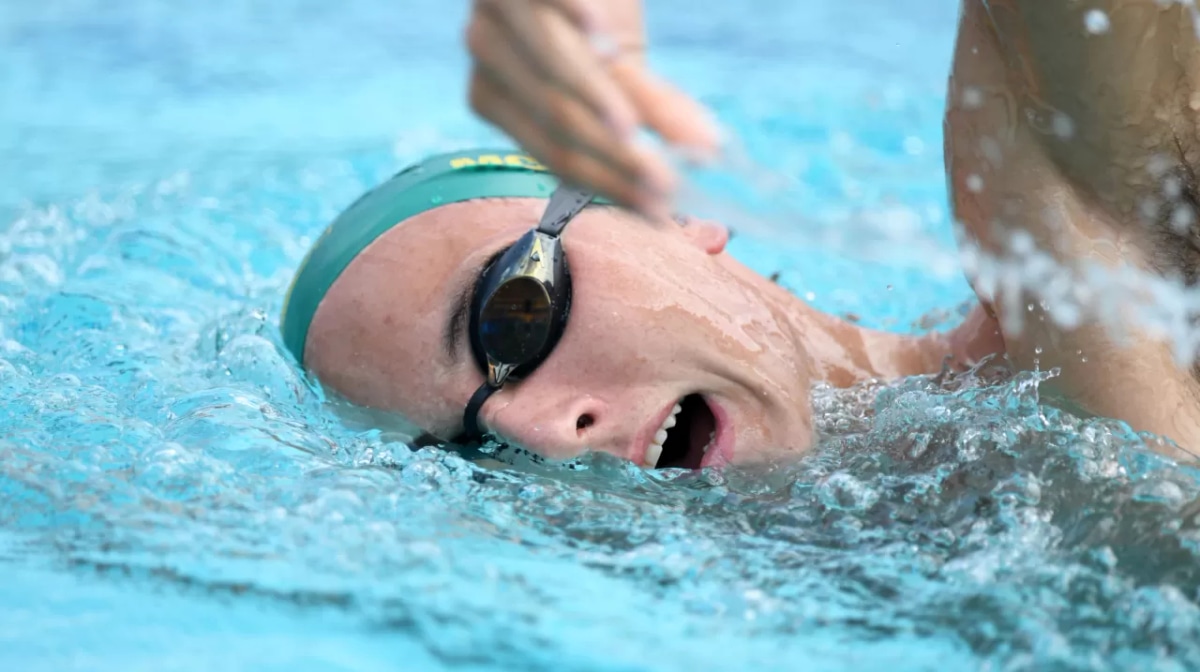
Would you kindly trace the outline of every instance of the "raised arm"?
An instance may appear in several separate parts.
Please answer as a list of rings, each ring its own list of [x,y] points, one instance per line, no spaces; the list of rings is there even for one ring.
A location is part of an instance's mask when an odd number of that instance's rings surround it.
[[[1134,215],[1138,200],[1153,192],[1155,173],[1162,174],[1165,160],[1177,167],[1194,165],[1197,160],[1197,121],[1200,108],[1200,48],[1192,13],[1183,3],[1158,0],[996,0],[986,3],[1010,64],[1014,64],[1012,84],[1020,100],[1038,115],[1045,131],[1037,136],[1044,150],[1068,179],[1118,216]]]
[[[1197,122],[1200,114],[1200,50],[1191,9],[1159,0],[965,0],[947,109],[947,164],[957,218],[983,248],[1004,257],[1013,232],[1025,232],[1066,266],[1077,268],[1088,262],[1109,266],[1130,265],[1195,283],[1198,263],[1194,207],[1197,191],[1194,169],[1200,162]],[[976,276],[976,290],[1001,316],[1009,352],[1021,366],[1061,367],[1057,390],[1094,413],[1126,420],[1136,429],[1162,434],[1193,450],[1200,449],[1200,389],[1189,365],[1175,363],[1168,343],[1137,329],[1121,340],[1087,311],[1068,320],[1042,309],[1039,295]]]

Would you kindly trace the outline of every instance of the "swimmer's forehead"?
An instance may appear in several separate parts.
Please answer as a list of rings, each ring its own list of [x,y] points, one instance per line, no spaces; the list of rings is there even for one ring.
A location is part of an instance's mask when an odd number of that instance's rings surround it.
[[[398,227],[420,230],[424,235],[443,236],[449,238],[460,238],[502,231],[520,232],[537,226],[548,203],[547,199],[533,198],[490,198],[472,200],[449,204],[415,215],[399,223]],[[612,205],[592,204],[576,218],[609,217],[633,217],[631,213]]]
[[[369,247],[366,252],[387,250],[392,261],[398,263],[401,258],[407,258],[407,270],[420,270],[424,277],[419,284],[427,295],[429,290],[447,285],[459,287],[469,278],[472,282],[481,270],[482,261],[489,258],[538,224],[548,201],[536,198],[489,198],[449,204],[416,215],[400,223]],[[619,219],[634,216],[617,206],[592,205],[575,217],[576,222],[593,221],[602,227]],[[569,227],[564,234],[568,247],[571,239]],[[415,269],[412,262],[417,260],[424,262]],[[620,244],[619,239],[614,238],[610,242]]]

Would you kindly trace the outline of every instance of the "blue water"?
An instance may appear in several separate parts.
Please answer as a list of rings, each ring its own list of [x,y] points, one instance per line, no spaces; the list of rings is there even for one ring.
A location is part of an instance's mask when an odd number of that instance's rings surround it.
[[[0,504],[0,670],[530,670],[1195,669],[1200,666],[1199,483],[1191,470],[1148,455],[1119,423],[1075,418],[1040,402],[1032,376],[992,367],[961,376],[921,378],[841,392],[817,390],[823,443],[809,460],[770,472],[647,473],[605,458],[585,460],[574,471],[530,463],[491,472],[436,450],[413,451],[396,436],[346,422],[283,352],[275,325],[283,290],[311,239],[356,195],[425,153],[499,140],[466,111],[460,34],[467,6],[430,0],[317,2],[48,0],[0,5]],[[953,315],[970,291],[955,273],[933,273],[912,248],[811,243],[851,221],[899,222],[924,243],[951,249],[940,147],[940,111],[956,12],[954,0],[705,3],[657,0],[650,6],[655,65],[717,111],[748,157],[741,169],[696,176],[704,201],[757,223],[734,239],[734,252],[824,309],[903,332]],[[762,175],[784,179],[787,193],[766,198]]]

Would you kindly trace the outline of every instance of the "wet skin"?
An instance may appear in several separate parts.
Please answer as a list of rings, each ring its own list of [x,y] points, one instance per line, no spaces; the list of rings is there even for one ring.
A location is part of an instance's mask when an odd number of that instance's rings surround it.
[[[1011,321],[1037,297],[1008,296],[972,276],[983,307],[951,335],[916,339],[865,330],[813,309],[727,256],[719,226],[698,221],[684,228],[648,223],[609,208],[589,211],[568,229],[564,241],[575,279],[575,305],[563,341],[537,372],[491,399],[482,412],[483,424],[504,438],[556,459],[600,449],[639,463],[658,421],[684,395],[702,394],[719,420],[717,461],[750,462],[805,451],[812,442],[810,386],[820,379],[838,385],[935,371],[947,355],[960,364],[1003,349],[1022,367],[1062,368],[1053,389],[1080,407],[1193,447],[1200,446],[1200,391],[1190,363],[1175,362],[1166,343],[1144,332],[1119,340],[1089,314],[1068,330],[1035,310]],[[1002,257],[1012,232],[1024,231],[1064,264],[1130,265],[1195,281],[1200,237],[1194,229],[1172,234],[1160,218],[1147,222],[1138,213],[1147,199],[1196,201],[1199,49],[1188,9],[1151,0],[1094,0],[1088,3],[1044,0],[964,0],[946,116],[946,161],[955,214],[971,243]],[[457,285],[473,280],[471,269],[538,221],[541,201],[482,201],[441,207],[396,226],[355,260],[321,304],[308,337],[309,363],[324,382],[360,404],[395,411],[442,437],[460,430],[462,407],[483,378],[466,351],[441,353],[441,332]],[[1110,29],[1099,35],[1084,30],[1088,10],[1106,11]],[[1002,334],[988,313],[998,315],[1008,330]],[[1151,169],[1166,156],[1166,171]]]
[[[1001,348],[995,325],[979,310],[954,333],[916,338],[868,330],[815,310],[724,252],[727,232],[715,223],[691,219],[684,227],[670,221],[651,223],[614,207],[586,209],[566,230],[563,239],[574,286],[572,309],[564,335],[548,359],[532,375],[494,395],[480,413],[486,429],[548,458],[566,459],[590,450],[607,452],[641,464],[651,438],[672,406],[687,395],[701,394],[716,418],[716,449],[704,464],[745,463],[806,450],[813,440],[810,389],[816,380],[844,386],[869,378],[890,378],[937,371],[948,356],[960,366]],[[308,363],[321,379],[356,403],[397,412],[424,429],[446,438],[460,432],[463,407],[482,379],[463,334],[453,355],[445,352],[443,333],[462,283],[474,283],[480,263],[530,229],[546,203],[536,199],[492,199],[442,206],[396,226],[366,249],[334,284],[315,316],[307,342]]]
[[[1039,0],[965,0],[963,7],[946,114],[946,161],[956,217],[983,248],[1003,258],[1012,232],[1025,231],[1062,264],[1077,267],[1088,262],[1111,268],[1125,265],[1195,281],[1197,261],[1196,228],[1174,232],[1168,220],[1178,207],[1194,208],[1196,193],[1194,167],[1200,159],[1196,114],[1200,107],[1200,47],[1189,11],[1180,5],[1163,6],[1154,0],[1107,0],[1086,3]],[[976,283],[981,300],[1005,318],[1022,317],[1019,330],[1003,319],[1008,353],[1020,367],[1060,367],[1062,375],[1050,383],[1053,390],[1094,414],[1125,420],[1135,429],[1168,437],[1194,452],[1200,445],[1200,390],[1190,363],[1174,361],[1168,342],[1139,330],[1117,338],[1090,313],[1073,329],[1057,326],[1029,294],[1009,296]],[[1105,11],[1107,29],[1096,34],[1086,30],[1089,10]]]

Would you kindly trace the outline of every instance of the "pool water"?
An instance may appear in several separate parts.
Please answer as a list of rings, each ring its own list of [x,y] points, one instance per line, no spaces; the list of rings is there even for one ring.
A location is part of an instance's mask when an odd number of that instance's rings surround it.
[[[1147,454],[1120,423],[1076,418],[1040,402],[1034,373],[1013,374],[997,363],[969,373],[815,394],[823,441],[809,460],[775,470],[652,474],[601,456],[570,468],[521,463],[511,470],[486,470],[435,449],[413,451],[395,435],[346,422],[284,352],[276,326],[283,291],[307,246],[331,218],[363,191],[426,153],[501,140],[467,112],[460,37],[467,5],[430,0],[317,2],[50,0],[0,5],[0,452],[0,670],[657,670],[1194,669],[1200,666],[1200,484],[1193,470]],[[822,308],[883,328],[909,331],[952,320],[971,292],[952,268],[928,261],[952,250],[940,149],[942,98],[957,8],[953,0],[704,3],[661,0],[650,3],[655,65],[713,108],[738,139],[735,169],[697,174],[683,204],[727,213],[738,230],[733,252]],[[862,222],[911,246],[840,236]]]

